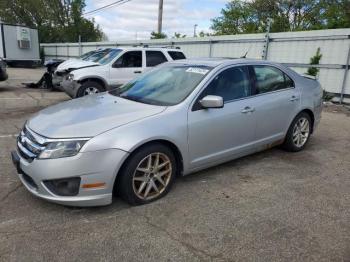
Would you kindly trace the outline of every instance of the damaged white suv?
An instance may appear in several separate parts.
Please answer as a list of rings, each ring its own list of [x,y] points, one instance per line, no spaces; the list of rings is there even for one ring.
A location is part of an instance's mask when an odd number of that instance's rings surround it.
[[[182,51],[178,49],[160,48],[136,47],[132,47],[128,48],[111,48],[108,53],[96,62],[86,61],[80,61],[81,67],[71,70],[65,77],[61,85],[62,89],[70,96],[74,98],[105,91],[118,87],[128,82],[142,73],[147,71],[153,67],[165,62],[170,61],[178,60],[186,58]]]

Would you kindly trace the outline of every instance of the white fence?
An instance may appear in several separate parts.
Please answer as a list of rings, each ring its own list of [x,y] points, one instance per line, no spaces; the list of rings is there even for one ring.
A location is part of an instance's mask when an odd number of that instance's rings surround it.
[[[45,51],[46,59],[55,58],[66,59],[79,56],[79,54],[83,53],[103,47],[137,46],[141,45],[156,46],[173,46],[180,47],[188,57],[241,57],[247,52],[247,58],[262,58],[265,52],[268,60],[279,62],[285,64],[300,73],[305,73],[309,66],[310,58],[315,55],[317,48],[321,48],[322,58],[319,66],[320,72],[318,78],[324,88],[329,92],[335,93],[341,96],[350,97],[350,76],[347,77],[349,70],[350,42],[350,28],[348,29],[340,29],[276,33],[271,33],[267,38],[265,34],[252,34],[221,36],[197,38],[166,39],[158,40],[105,42],[73,43],[45,44],[41,44]]]

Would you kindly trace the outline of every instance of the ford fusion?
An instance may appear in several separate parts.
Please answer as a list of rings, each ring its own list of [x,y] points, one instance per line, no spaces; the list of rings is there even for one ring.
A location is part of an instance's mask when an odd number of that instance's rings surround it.
[[[243,59],[195,59],[166,63],[130,82],[118,89],[69,101],[46,108],[27,121],[17,140],[17,150],[12,153],[12,158],[24,186],[35,196],[60,204],[78,206],[94,206],[111,204],[114,192],[120,195],[124,200],[133,205],[148,203],[167,195],[176,177],[189,174],[221,163],[278,145],[291,152],[296,152],[305,148],[320,119],[322,107],[322,89],[317,81],[303,77],[290,69],[276,63]]]

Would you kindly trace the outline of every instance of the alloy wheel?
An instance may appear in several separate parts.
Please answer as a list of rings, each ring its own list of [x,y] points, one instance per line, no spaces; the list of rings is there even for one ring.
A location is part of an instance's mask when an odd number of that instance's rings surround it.
[[[296,122],[294,127],[293,130],[293,143],[299,148],[304,146],[307,141],[310,134],[310,126],[309,121],[307,118],[303,117]]]
[[[99,93],[99,90],[95,87],[87,87],[84,91],[84,96],[87,95],[89,95]]]
[[[145,200],[150,200],[157,197],[162,194],[169,184],[172,174],[172,165],[170,160],[168,156],[163,153],[157,152],[150,154],[141,160],[133,174],[133,189],[138,198]]]

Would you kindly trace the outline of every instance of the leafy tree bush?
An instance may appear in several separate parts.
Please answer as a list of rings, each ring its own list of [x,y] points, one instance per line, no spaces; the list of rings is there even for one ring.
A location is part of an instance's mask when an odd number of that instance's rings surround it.
[[[336,28],[350,28],[350,0],[300,0],[296,1],[286,0],[252,0],[248,1],[238,0],[230,0],[221,11],[221,16],[213,19],[211,27],[217,35],[227,34],[254,33],[264,32],[266,28],[267,19],[272,18],[271,32],[278,32]]]
[[[167,38],[167,35],[164,33],[158,33],[154,31],[151,33],[151,35],[150,39],[163,39]]]
[[[314,56],[310,58],[310,65],[317,65],[319,64],[322,57],[322,55],[320,51],[320,48],[318,48],[315,55]],[[307,74],[312,76],[316,77],[319,71],[319,68],[315,67],[309,67],[307,71]]]

